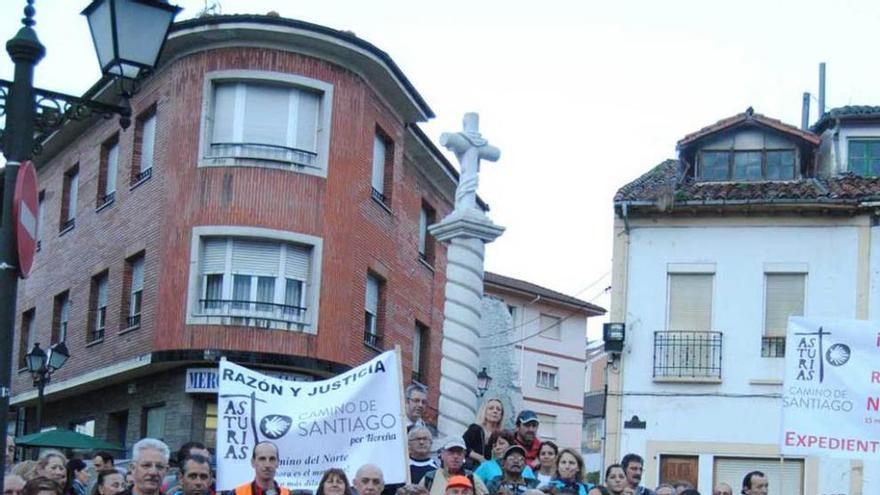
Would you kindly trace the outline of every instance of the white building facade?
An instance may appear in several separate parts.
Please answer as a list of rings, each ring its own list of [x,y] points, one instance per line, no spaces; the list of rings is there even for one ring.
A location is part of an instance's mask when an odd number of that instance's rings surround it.
[[[511,317],[511,325],[506,339],[512,352],[518,391],[521,396],[512,401],[520,410],[527,409],[537,412],[540,424],[538,434],[540,439],[554,441],[560,448],[569,447],[580,450],[582,439],[585,380],[585,358],[587,318],[604,314],[604,309],[584,301],[521,280],[486,272],[484,291],[487,296],[499,299],[506,304]]]
[[[681,479],[692,482],[702,493],[711,493],[713,485],[726,481],[738,493],[744,473],[756,469],[767,472],[773,494],[879,493],[872,466],[853,461],[809,458],[783,458],[779,455],[785,328],[789,315],[869,319],[880,312],[880,231],[877,206],[871,197],[880,193],[880,124],[858,113],[858,141],[854,148],[845,130],[852,119],[846,108],[830,112],[809,133],[748,110],[685,137],[678,143],[679,159],[666,161],[619,191],[615,199],[615,237],[611,321],[626,323],[624,351],[609,366],[605,465],[616,462],[629,451],[645,457],[645,486]],[[876,139],[877,171],[871,172],[871,156]],[[856,150],[848,156],[839,150]]]

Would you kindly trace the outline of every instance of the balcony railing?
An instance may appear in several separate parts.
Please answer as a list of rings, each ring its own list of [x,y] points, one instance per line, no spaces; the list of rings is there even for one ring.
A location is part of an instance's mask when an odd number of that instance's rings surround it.
[[[126,318],[126,328],[132,328],[139,327],[141,322],[141,314],[140,313],[131,315]]]
[[[303,331],[307,325],[306,318],[306,312],[307,308],[303,307],[271,303],[242,300],[200,299],[199,316],[210,317],[220,317],[218,323],[226,325],[233,325],[250,326],[264,328],[276,328]]]
[[[785,357],[785,346],[786,338],[778,336],[776,337],[763,336],[762,339],[761,357],[769,357],[780,358]]]
[[[654,339],[653,375],[655,379],[691,379],[713,381],[721,380],[722,348],[722,333],[715,331],[655,331]]]
[[[137,174],[136,175],[134,179],[133,184],[136,184],[142,181],[146,180],[150,178],[152,174],[152,168],[148,168],[144,170],[143,170]]]

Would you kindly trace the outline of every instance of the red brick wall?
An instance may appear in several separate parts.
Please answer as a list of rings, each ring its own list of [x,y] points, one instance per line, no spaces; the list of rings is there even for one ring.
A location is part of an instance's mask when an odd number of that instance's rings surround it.
[[[56,377],[61,380],[120,360],[161,349],[227,349],[303,355],[354,365],[376,354],[362,344],[364,291],[368,269],[382,275],[386,281],[383,347],[401,346],[408,382],[412,335],[416,318],[431,328],[429,386],[437,390],[440,347],[445,276],[445,247],[437,246],[434,272],[418,261],[418,217],[423,199],[432,205],[441,219],[452,209],[416,166],[404,158],[404,125],[359,76],[342,67],[310,57],[264,48],[223,48],[186,56],[158,73],[131,104],[136,115],[156,104],[157,124],[153,177],[131,191],[128,185],[134,158],[134,128],[120,134],[118,184],[115,204],[95,213],[101,144],[119,129],[115,120],[97,123],[66,149],[39,168],[40,187],[46,189],[46,227],[31,279],[19,284],[19,312],[35,305],[40,342],[47,342],[53,295],[68,287],[71,292],[71,318],[68,343],[72,357]],[[323,238],[323,253],[318,336],[246,327],[185,324],[192,227],[202,225],[239,225],[291,231]],[[332,126],[327,178],[280,170],[250,167],[197,167],[204,75],[211,70],[259,70],[298,74],[333,84]],[[393,178],[390,213],[371,198],[370,183],[373,137],[377,124],[394,141]],[[125,327],[123,283],[126,257],[145,250],[145,280],[141,328],[119,336],[118,330]],[[109,268],[108,329],[103,342],[85,348],[90,278]],[[61,237],[57,236],[63,172],[76,162],[80,164],[80,187],[76,227]],[[15,378],[16,392],[31,385],[23,373]]]

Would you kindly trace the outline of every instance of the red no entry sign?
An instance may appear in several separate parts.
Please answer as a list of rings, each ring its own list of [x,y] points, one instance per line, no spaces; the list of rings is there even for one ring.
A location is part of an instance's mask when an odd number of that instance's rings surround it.
[[[13,213],[15,221],[15,230],[19,272],[22,278],[27,278],[32,267],[37,245],[38,201],[37,178],[32,161],[25,161],[19,166],[13,200]]]

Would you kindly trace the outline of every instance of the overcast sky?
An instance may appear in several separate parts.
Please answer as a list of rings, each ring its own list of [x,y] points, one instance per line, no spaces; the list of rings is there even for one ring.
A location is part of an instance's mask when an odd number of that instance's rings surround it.
[[[610,284],[612,199],[617,189],[675,153],[675,142],[687,133],[753,106],[756,111],[799,126],[803,91],[814,93],[811,122],[816,120],[819,61],[827,62],[827,108],[849,104],[880,104],[880,65],[875,54],[880,44],[880,1],[863,1],[655,1],[518,1],[318,0],[312,1],[220,0],[222,14],[278,12],[282,15],[352,32],[390,54],[438,116],[422,127],[436,142],[441,132],[459,130],[463,112],[479,111],[483,135],[503,151],[500,162],[484,163],[479,194],[492,206],[490,217],[508,231],[487,249],[486,269],[546,286],[609,307],[609,298],[598,294]],[[81,0],[37,0],[36,30],[49,51],[37,69],[37,86],[79,95],[100,77],[85,18],[78,14],[89,2]],[[6,40],[16,32],[25,0],[1,0],[0,33]],[[205,0],[178,0],[184,9],[178,19],[194,18],[205,5]],[[12,79],[12,67],[6,56],[0,56],[0,78]],[[601,326],[591,324],[591,337]]]

